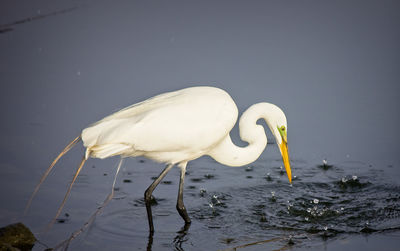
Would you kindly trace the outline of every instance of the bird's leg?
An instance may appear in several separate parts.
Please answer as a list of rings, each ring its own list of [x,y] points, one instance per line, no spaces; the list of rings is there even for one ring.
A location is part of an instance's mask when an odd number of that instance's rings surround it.
[[[153,224],[151,206],[151,201],[152,193],[156,187],[170,170],[174,165],[172,164],[170,164],[166,166],[166,167],[156,179],[146,190],[144,194],[144,198],[146,207],[149,225],[149,230],[151,233],[154,232],[154,228]]]
[[[177,203],[176,207],[180,215],[184,220],[186,224],[192,223],[189,217],[183,202],[183,193],[184,181],[186,169],[187,162],[183,162],[185,163],[181,163],[179,166],[181,170],[180,177],[179,189],[178,194]]]

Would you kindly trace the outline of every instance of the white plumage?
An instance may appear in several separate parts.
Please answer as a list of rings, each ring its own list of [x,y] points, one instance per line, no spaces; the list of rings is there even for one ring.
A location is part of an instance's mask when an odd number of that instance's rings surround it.
[[[256,124],[257,120],[264,119],[275,138],[282,156],[289,180],[291,183],[291,172],[287,146],[287,123],[285,115],[278,106],[268,103],[262,103],[254,104],[244,112],[239,121],[240,138],[249,144],[245,147],[239,147],[233,144],[229,134],[237,121],[238,111],[236,105],[228,93],[218,88],[202,86],[188,88],[159,95],[139,103],[132,105],[106,117],[88,127],[59,154],[42,177],[28,203],[26,210],[28,209],[33,198],[42,183],[58,160],[76,144],[81,138],[86,149],[85,155],[73,179],[55,218],[59,215],[75,181],[86,160],[91,157],[104,159],[113,156],[130,157],[143,156],[167,164],[167,166],[157,179],[149,186],[145,193],[145,200],[150,230],[151,234],[154,230],[151,209],[151,196],[153,191],[170,169],[176,164],[180,167],[181,171],[177,205],[177,210],[187,224],[191,222],[183,203],[183,184],[187,162],[204,155],[209,155],[217,161],[228,166],[241,166],[255,161],[267,146],[267,139],[264,129],[261,125]]]
[[[86,158],[90,157],[105,158],[116,155],[129,156],[144,156],[160,162],[173,164],[193,160],[207,153],[228,134],[236,122],[238,113],[235,103],[229,95],[223,90],[211,87],[193,87],[156,96],[145,101],[128,107],[106,117],[83,130],[81,135],[86,151]]]

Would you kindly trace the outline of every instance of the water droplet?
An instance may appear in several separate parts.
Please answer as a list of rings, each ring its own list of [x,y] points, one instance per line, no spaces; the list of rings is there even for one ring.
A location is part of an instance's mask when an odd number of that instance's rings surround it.
[[[304,220],[309,221],[309,218],[307,217],[304,218],[306,219]]]
[[[326,159],[324,159],[322,160],[323,164],[323,165],[327,165],[328,163]]]
[[[355,175],[352,176],[353,181],[357,180],[359,178]]]
[[[345,177],[344,176],[341,180],[342,183],[346,183],[347,182],[347,178]]]
[[[314,204],[318,204],[319,202],[319,200],[318,199],[314,199],[313,202]]]
[[[313,210],[311,208],[307,208],[307,212],[309,213]]]
[[[274,197],[275,197],[275,192],[273,191],[271,191],[271,196]]]
[[[214,208],[214,205],[211,203],[209,203],[209,207],[212,208]]]
[[[324,230],[327,231],[328,229],[327,225],[326,227],[325,225]]]

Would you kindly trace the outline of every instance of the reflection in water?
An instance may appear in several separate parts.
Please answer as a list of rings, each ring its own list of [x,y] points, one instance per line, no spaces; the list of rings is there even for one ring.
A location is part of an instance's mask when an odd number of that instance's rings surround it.
[[[179,251],[183,251],[182,244],[188,240],[184,238],[187,234],[190,227],[191,223],[185,223],[181,230],[177,232],[178,234],[174,239],[175,249]]]
[[[153,240],[154,232],[149,232],[147,247],[147,251],[151,251],[152,250]]]
[[[190,227],[191,223],[185,223],[183,227],[177,232],[177,234],[173,240],[174,245],[175,249],[179,251],[183,251],[184,250],[182,246],[183,243],[187,241],[188,240],[184,238],[187,234]],[[154,232],[149,232],[147,247],[147,251],[151,251],[152,249],[153,242]]]

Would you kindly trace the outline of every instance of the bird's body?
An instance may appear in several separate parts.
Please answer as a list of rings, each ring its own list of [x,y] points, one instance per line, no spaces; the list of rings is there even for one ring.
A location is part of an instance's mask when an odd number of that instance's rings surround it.
[[[244,112],[239,121],[240,138],[248,143],[247,147],[239,147],[233,144],[229,134],[237,121],[238,113],[237,107],[230,95],[223,90],[215,87],[200,86],[188,88],[159,95],[128,107],[108,116],[84,129],[79,137],[72,141],[56,158],[47,170],[36,188],[28,203],[28,208],[36,192],[57,161],[81,139],[86,149],[85,155],[73,179],[56,216],[60,214],[63,206],[75,180],[88,157],[103,158],[119,155],[123,158],[143,156],[153,160],[167,164],[167,166],[148,188],[145,193],[145,201],[151,234],[154,230],[151,209],[151,200],[152,192],[174,165],[178,165],[181,171],[177,204],[177,210],[187,224],[191,222],[183,203],[183,185],[187,162],[207,154],[222,164],[230,166],[241,166],[255,161],[267,146],[267,138],[263,126],[256,124],[258,119],[264,119],[275,138],[282,156],[289,180],[291,183],[291,173],[287,145],[287,123],[285,115],[278,106],[268,103],[262,103],[254,104]]]
[[[133,105],[104,118],[83,130],[81,135],[84,145],[87,149],[87,157],[105,158],[116,155],[127,157],[143,156],[167,164],[175,164],[192,160],[209,153],[215,147],[227,136],[237,120],[238,110],[232,98],[223,90],[211,87],[194,87],[159,95],[140,103]]]

